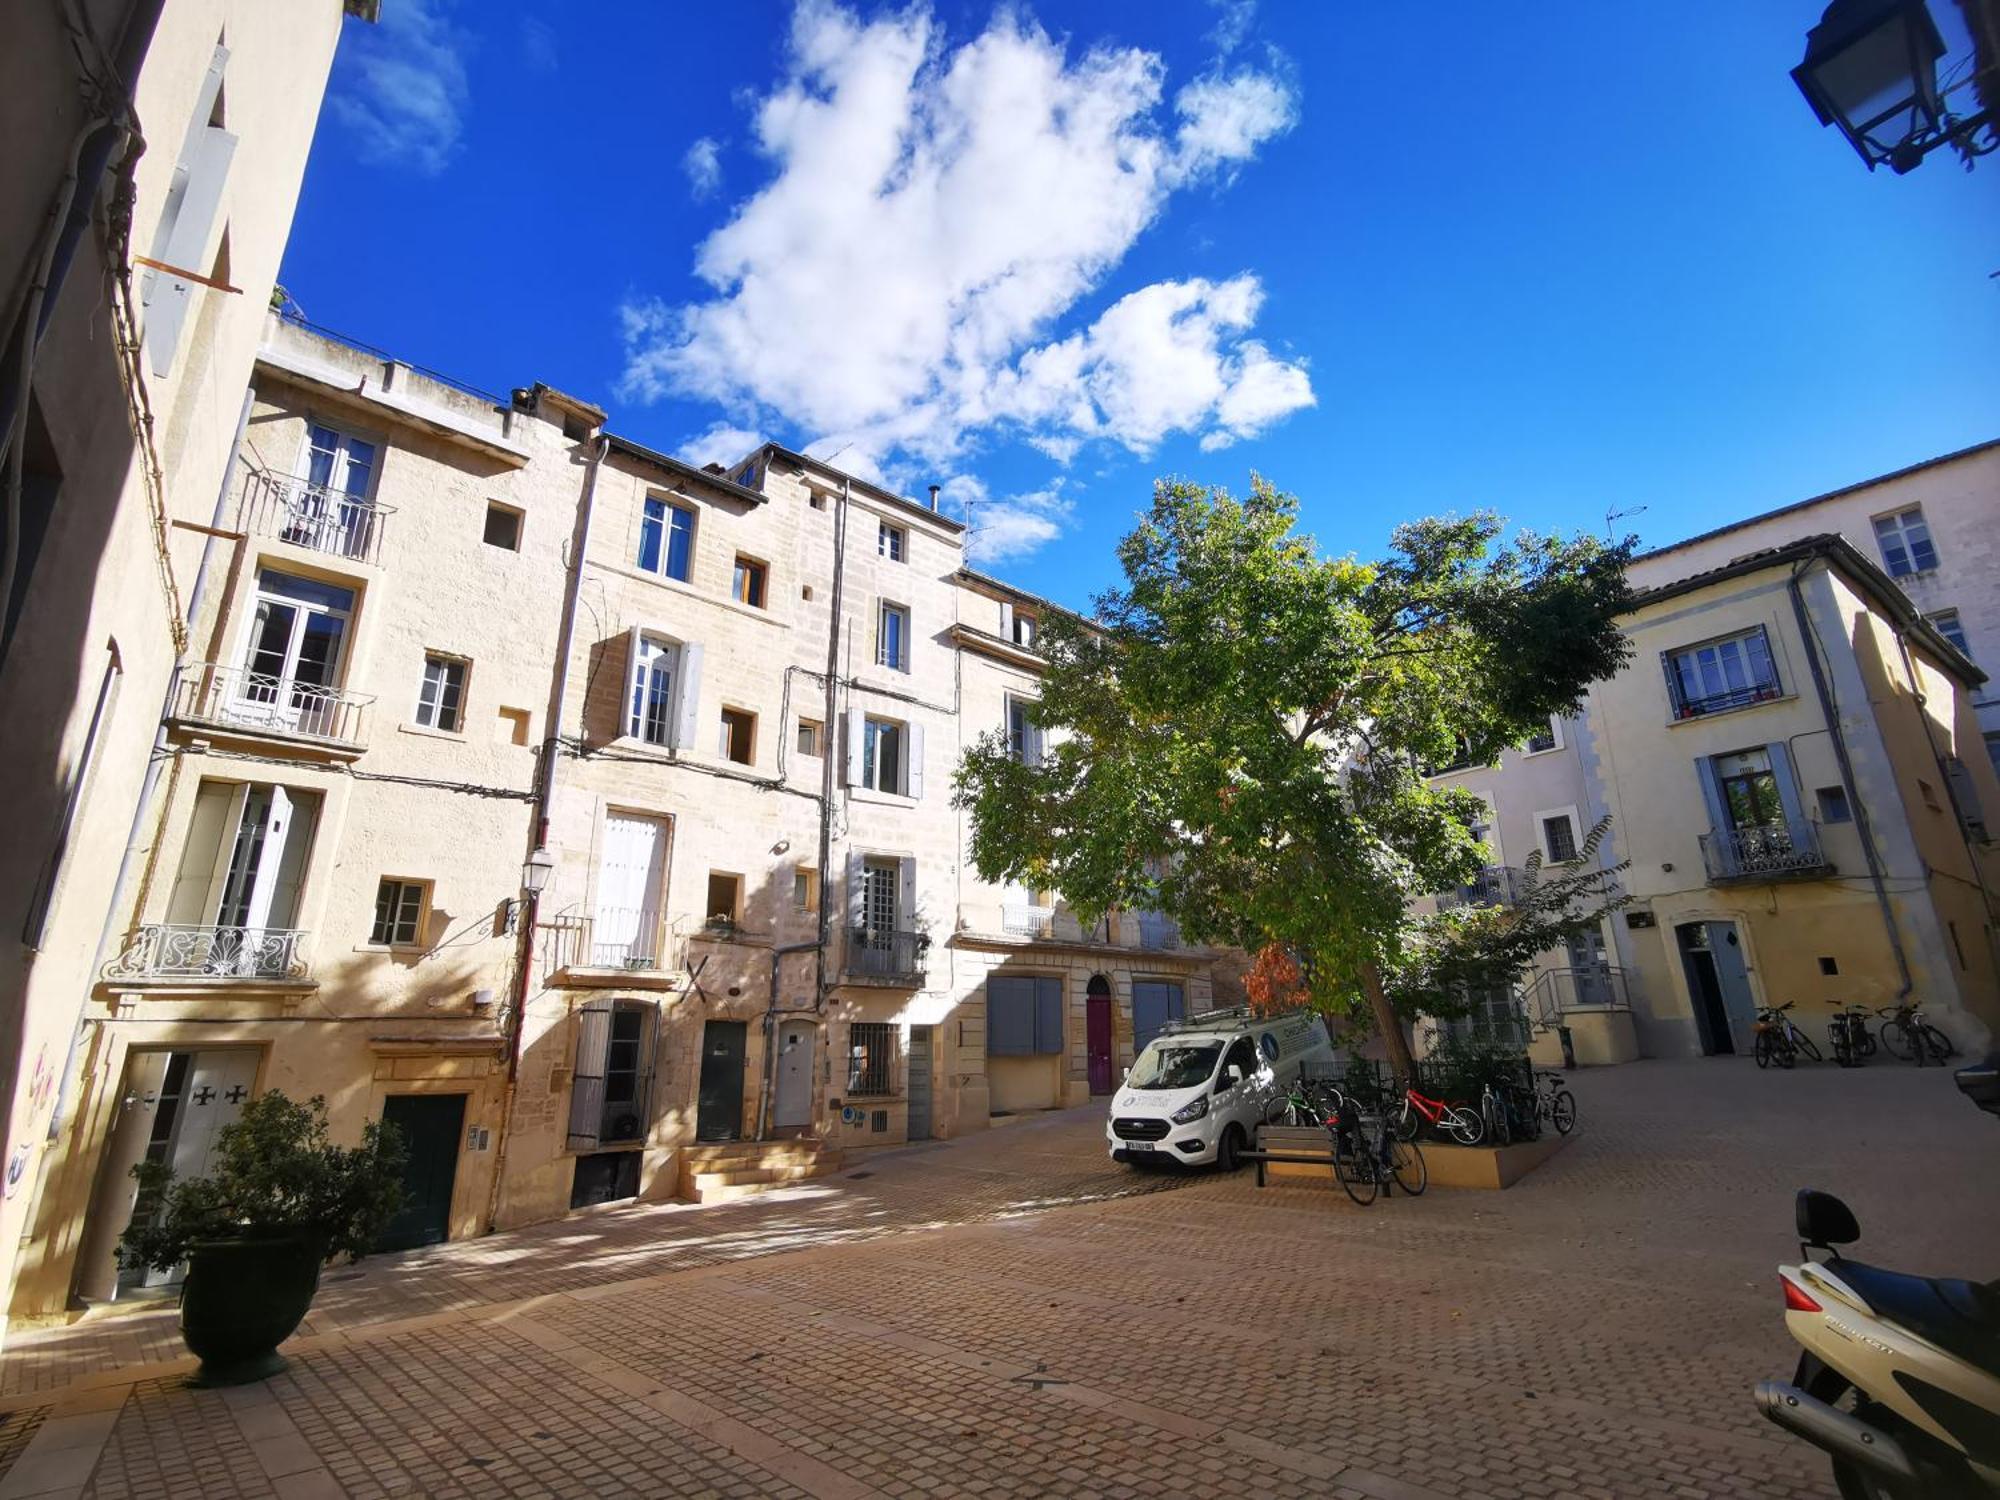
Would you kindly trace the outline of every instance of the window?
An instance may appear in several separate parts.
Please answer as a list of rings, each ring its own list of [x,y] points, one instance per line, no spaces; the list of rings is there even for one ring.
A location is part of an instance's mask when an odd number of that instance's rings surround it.
[[[852,1022],[849,1027],[847,1092],[850,1096],[885,1096],[892,1092],[895,1028],[892,1023],[872,1022]]]
[[[1749,631],[1670,653],[1664,658],[1674,718],[1680,720],[1747,706],[1780,696],[1780,687],[1762,625]]]
[[[346,629],[355,607],[355,591],[267,569],[260,571],[244,663],[226,714],[234,721],[253,721],[305,734],[342,737],[352,729],[338,686]]]
[[[1010,696],[1007,701],[1007,720],[1009,751],[1013,758],[1025,765],[1034,767],[1041,765],[1044,749],[1043,731],[1032,719],[1033,700]]]
[[[159,956],[159,972],[259,975],[284,973],[293,956],[290,946],[279,941],[297,918],[304,872],[315,832],[319,793],[271,784],[249,784],[202,780],[169,898],[166,921],[176,927],[217,929],[219,938],[212,945],[192,937],[185,948]],[[264,942],[242,943],[243,930],[264,933]]]
[[[719,752],[732,762],[748,765],[753,761],[756,717],[750,712],[724,707],[720,716]]]
[[[511,551],[519,551],[521,537],[522,513],[494,502],[488,503],[484,528],[484,542],[488,545]]]
[[[463,699],[467,665],[463,659],[426,653],[415,718],[419,726],[455,733],[461,730],[463,722]]]
[[[1716,785],[1729,827],[1734,829],[1783,828],[1786,822],[1778,780],[1768,752],[1762,748],[1713,758],[1712,762]]]
[[[765,472],[764,465],[754,458],[726,476],[733,482],[743,487],[761,492]]]
[[[1525,747],[1525,753],[1532,755],[1543,753],[1560,748],[1562,743],[1559,721],[1552,716],[1549,720],[1546,729],[1530,736]]]
[[[1821,821],[1825,823],[1846,823],[1852,821],[1852,811],[1844,788],[1837,786],[1817,788],[1816,795]]]
[[[695,517],[692,508],[657,498],[648,498],[644,504],[637,564],[641,570],[682,582],[689,581]]]
[[[1182,986],[1175,982],[1135,979],[1132,984],[1132,1009],[1135,1051],[1142,1051],[1160,1032],[1168,1022],[1185,1018],[1185,999]]]
[[[803,719],[798,722],[795,742],[797,751],[800,755],[818,758],[822,753],[821,743],[823,726],[819,721]]]
[[[877,664],[905,672],[909,671],[909,615],[906,607],[885,602],[880,607],[878,619]]]
[[[1250,1038],[1244,1037],[1231,1044],[1218,1071],[1216,1089],[1218,1093],[1230,1091],[1240,1083],[1249,1081],[1257,1076],[1261,1068],[1257,1046]]]
[[[1906,510],[1873,519],[1873,526],[1887,569],[1893,577],[1899,578],[1933,570],[1937,567],[1937,556],[1920,507],[1912,507]]]
[[[739,554],[735,560],[731,595],[739,602],[760,609],[765,607],[767,569],[765,564]]]
[[[1830,977],[1838,975],[1839,971],[1837,960],[1834,956],[1823,955],[1818,957],[1819,970],[1822,975]]]
[[[712,927],[733,927],[738,920],[741,883],[741,876],[730,873],[711,871],[708,878],[707,899],[705,910],[705,923]]]
[[[222,86],[228,48],[217,45],[189,119],[203,123],[190,126],[172,174],[150,250],[151,258],[172,267],[195,268],[208,263],[207,249],[214,231],[238,136],[220,127]],[[198,285],[169,271],[149,268],[141,281],[141,300],[145,309],[143,336],[154,377],[165,378],[172,368],[182,326]]]
[[[1064,1049],[1063,1024],[1063,980],[1053,976],[1006,976],[990,975],[986,985],[987,1013],[987,1051],[989,1056],[1059,1055]]]
[[[906,535],[903,529],[883,521],[878,523],[878,555],[891,561],[900,562],[905,561]]]
[[[675,646],[650,635],[641,634],[636,637],[625,733],[646,743],[663,746],[673,744],[674,675],[679,653]]]
[[[1962,654],[1971,659],[1972,653],[1957,609],[1943,611],[1927,616],[1927,620]]]
[[[577,1036],[568,1137],[570,1150],[589,1150],[600,1145],[642,1142],[648,1131],[657,1009],[651,1003],[634,1000],[597,1000],[577,1012]],[[636,1162],[636,1154],[624,1153]]]
[[[819,908],[819,876],[816,870],[799,866],[794,873],[793,904],[796,909],[803,912],[817,912]]]
[[[659,967],[662,905],[670,843],[670,826],[662,819],[619,812],[607,812],[600,838],[591,937],[590,962],[593,967],[630,970],[651,970]]]
[[[1035,645],[1037,637],[1037,621],[1035,616],[1016,610],[1012,618],[1012,643],[1025,648],[1031,648]]]
[[[378,513],[368,497],[378,454],[377,444],[320,423],[310,424],[296,474],[297,484],[277,490],[282,499],[277,535],[288,543],[359,560],[373,560],[378,540]]]
[[[810,508],[819,511],[824,511],[826,504],[826,497],[823,493],[816,490],[809,490],[808,497]]]
[[[414,946],[421,943],[428,885],[424,882],[385,878],[379,884],[370,943],[385,946]]]
[[[873,790],[901,794],[905,785],[903,768],[904,744],[904,726],[894,721],[870,718],[865,721],[862,784]]]
[[[1552,863],[1568,863],[1579,857],[1572,814],[1566,812],[1542,815],[1540,820],[1545,857]]]

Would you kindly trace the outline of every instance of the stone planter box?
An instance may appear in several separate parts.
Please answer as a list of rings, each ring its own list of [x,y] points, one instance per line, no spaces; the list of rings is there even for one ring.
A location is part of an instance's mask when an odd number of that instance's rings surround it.
[[[1498,1190],[1512,1185],[1555,1155],[1571,1138],[1550,1133],[1538,1140],[1502,1147],[1465,1147],[1426,1140],[1419,1143],[1425,1159],[1429,1188],[1466,1188]],[[1277,1152],[1324,1152],[1330,1149],[1328,1134],[1323,1128],[1266,1126],[1260,1134],[1264,1149]],[[1265,1164],[1267,1177],[1273,1180],[1304,1179],[1337,1186],[1331,1167],[1304,1163],[1271,1162]]]

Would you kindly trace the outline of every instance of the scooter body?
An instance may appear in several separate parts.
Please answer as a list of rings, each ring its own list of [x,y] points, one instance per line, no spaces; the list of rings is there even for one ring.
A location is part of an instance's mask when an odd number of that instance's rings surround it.
[[[1772,1421],[1830,1453],[1843,1493],[1851,1497],[2000,1496],[2000,1286],[1906,1276],[1833,1255],[1780,1267],[1787,1329],[1805,1352],[1793,1384],[1765,1381],[1757,1387],[1756,1402]],[[1808,1190],[1799,1194],[1798,1226],[1805,1245],[1828,1249],[1859,1237],[1852,1215],[1838,1199]],[[1852,1411],[1837,1405],[1851,1388]]]

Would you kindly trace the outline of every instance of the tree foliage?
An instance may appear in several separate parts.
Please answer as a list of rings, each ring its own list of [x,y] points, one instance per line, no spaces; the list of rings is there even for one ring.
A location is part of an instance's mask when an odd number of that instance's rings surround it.
[[[142,1162],[132,1169],[141,1186],[137,1209],[120,1242],[119,1257],[125,1266],[169,1270],[185,1259],[192,1245],[218,1240],[307,1236],[324,1242],[327,1259],[344,1251],[357,1259],[367,1252],[402,1202],[405,1150],[398,1131],[377,1121],[366,1125],[360,1147],[344,1148],[329,1142],[325,1101],[317,1095],[302,1104],[273,1089],[246,1103],[238,1119],[220,1130],[209,1175],[180,1180],[164,1162]]]
[[[1624,572],[1630,546],[1525,532],[1507,541],[1493,515],[1427,519],[1396,528],[1388,557],[1374,563],[1324,556],[1297,524],[1297,502],[1258,479],[1246,498],[1179,480],[1158,483],[1150,510],[1117,549],[1126,583],[1100,597],[1094,622],[1055,614],[1040,623],[1047,668],[1036,713],[1048,745],[1038,764],[1021,763],[996,733],[967,751],[954,784],[957,803],[970,812],[972,860],[982,877],[1059,890],[1087,924],[1114,906],[1167,911],[1192,938],[1287,954],[1313,1004],[1336,1009],[1367,993],[1380,1020],[1386,987],[1441,961],[1450,932],[1411,918],[1410,897],[1466,883],[1489,857],[1469,828],[1482,805],[1471,793],[1426,780],[1422,767],[1489,759],[1578,707],[1587,685],[1616,671],[1629,651],[1614,621],[1629,602]]]

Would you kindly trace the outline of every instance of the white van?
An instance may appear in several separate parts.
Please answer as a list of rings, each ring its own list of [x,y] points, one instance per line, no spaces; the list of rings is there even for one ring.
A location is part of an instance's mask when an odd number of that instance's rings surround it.
[[[1112,1160],[1127,1163],[1170,1161],[1191,1165],[1213,1163],[1233,1171],[1238,1152],[1251,1146],[1271,1104],[1284,1095],[1307,1063],[1331,1063],[1332,1051],[1323,1018],[1307,1011],[1263,1019],[1240,1009],[1210,1012],[1171,1023],[1145,1047],[1115,1093],[1105,1131]]]

